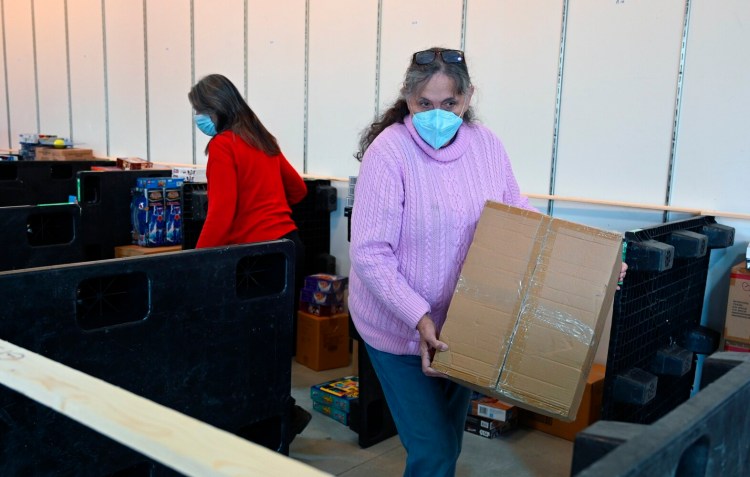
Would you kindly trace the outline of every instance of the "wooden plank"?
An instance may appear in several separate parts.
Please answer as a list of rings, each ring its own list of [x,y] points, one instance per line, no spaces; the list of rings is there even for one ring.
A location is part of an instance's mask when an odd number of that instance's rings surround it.
[[[233,435],[88,375],[0,339],[0,383],[117,441],[179,472],[192,476],[268,476],[293,475],[298,477],[330,475],[321,471]]]

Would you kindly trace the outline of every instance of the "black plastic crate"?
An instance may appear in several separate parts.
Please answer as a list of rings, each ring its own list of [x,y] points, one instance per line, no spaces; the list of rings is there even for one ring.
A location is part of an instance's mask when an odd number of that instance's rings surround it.
[[[286,281],[293,267],[293,246],[287,240],[222,248],[186,251],[0,273],[0,300],[4,305],[0,320],[0,335],[8,341],[219,428],[253,440],[282,453],[288,453],[291,375],[292,285]],[[7,388],[0,387],[0,475],[135,475],[172,474],[168,469],[80,424]]]
[[[615,299],[604,389],[602,419],[616,421],[649,424],[660,418],[690,397],[695,375],[695,354],[689,359],[689,353],[710,353],[695,336],[699,332],[711,249],[728,247],[734,241],[734,229],[716,223],[713,217],[701,216],[625,233],[626,249],[625,260],[629,266],[626,279]]]
[[[78,200],[82,210],[81,236],[87,261],[114,258],[114,247],[132,244],[132,223],[130,207],[131,199],[131,189],[136,186],[137,178],[144,177],[171,177],[171,170],[159,169],[143,169],[138,170],[104,171],[84,171],[78,173]]]
[[[12,270],[82,261],[84,257],[83,245],[80,238],[81,210],[77,204],[57,204],[44,206],[22,206],[0,207],[0,246],[4,250],[0,255],[0,270]]]
[[[321,180],[305,179],[309,194],[300,202],[292,207],[292,217],[298,228],[300,238],[305,246],[305,263],[303,275],[307,276],[316,273],[335,273],[335,259],[330,253],[330,213],[336,209],[337,194],[335,189],[330,184],[330,180]],[[191,249],[195,247],[203,225],[208,206],[207,183],[183,183],[183,249]]]
[[[111,166],[114,162],[105,160],[90,160],[88,161],[0,161],[0,207],[20,205],[33,205],[68,202],[70,197],[76,195],[76,178],[78,172],[90,170],[92,166]]]

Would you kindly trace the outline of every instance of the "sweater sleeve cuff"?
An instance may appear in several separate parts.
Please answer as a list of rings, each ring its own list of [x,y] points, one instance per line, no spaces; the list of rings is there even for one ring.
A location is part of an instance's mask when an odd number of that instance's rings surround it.
[[[412,329],[416,329],[416,326],[423,316],[431,311],[429,304],[425,300],[418,296],[407,298],[406,297],[402,305],[402,312],[406,322]]]

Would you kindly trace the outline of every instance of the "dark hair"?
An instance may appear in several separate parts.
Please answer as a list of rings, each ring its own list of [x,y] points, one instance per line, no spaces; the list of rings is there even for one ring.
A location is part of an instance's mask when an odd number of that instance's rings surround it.
[[[280,150],[277,140],[265,127],[243,98],[232,82],[224,76],[219,74],[211,74],[204,77],[192,87],[188,95],[189,100],[196,112],[203,114],[210,114],[216,122],[217,132],[231,130],[250,145],[270,156],[280,155]]]
[[[405,117],[410,114],[406,100],[413,95],[437,73],[441,73],[453,79],[458,94],[465,94],[471,89],[471,81],[465,60],[458,63],[445,63],[440,55],[436,53],[434,62],[423,65],[418,65],[412,60],[407,69],[399,97],[393,105],[383,113],[380,117],[361,133],[359,144],[359,149],[354,158],[361,161],[367,148],[384,129],[395,123],[403,123]],[[468,123],[472,122],[474,115],[470,106],[463,116],[464,121]],[[446,51],[445,48],[433,47],[428,50],[438,52]]]

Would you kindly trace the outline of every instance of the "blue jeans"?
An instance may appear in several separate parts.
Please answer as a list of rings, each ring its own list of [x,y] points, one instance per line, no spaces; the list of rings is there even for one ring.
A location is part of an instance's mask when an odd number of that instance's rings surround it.
[[[433,477],[454,476],[461,448],[470,394],[468,389],[447,379],[424,376],[421,367],[421,357],[412,355],[396,355],[379,351],[366,344],[367,351],[374,369],[379,379],[401,440],[407,452],[407,458],[404,477],[428,476]]]

